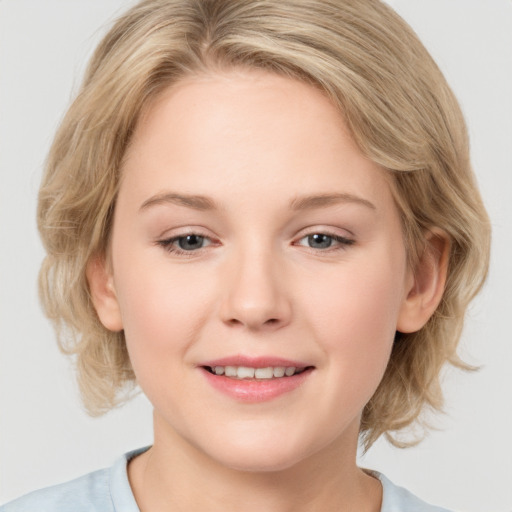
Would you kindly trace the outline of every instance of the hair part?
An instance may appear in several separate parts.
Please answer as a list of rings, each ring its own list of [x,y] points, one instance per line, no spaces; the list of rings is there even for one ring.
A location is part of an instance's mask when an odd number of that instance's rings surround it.
[[[227,69],[262,69],[306,82],[321,89],[338,108],[360,150],[389,174],[392,192],[400,212],[410,265],[413,269],[425,247],[427,233],[437,229],[447,234],[451,244],[446,287],[442,302],[426,325],[418,333],[397,333],[389,364],[379,388],[364,409],[360,431],[367,448],[383,433],[394,445],[405,446],[395,434],[418,420],[424,407],[440,411],[443,403],[439,372],[446,362],[468,369],[456,354],[466,308],[483,283],[488,269],[490,227],[469,162],[468,136],[461,110],[443,75],[410,27],[390,7],[377,0],[147,0],[136,5],[117,21],[92,56],[81,90],[62,121],[49,155],[39,195],[38,225],[47,254],[40,273],[40,294],[45,311],[55,325],[61,349],[76,359],[78,381],[86,409],[95,416],[126,400],[135,381],[122,332],[110,332],[102,326],[92,304],[85,269],[92,257],[106,256],[124,156],[139,118],[150,101],[165,89],[186,78]]]

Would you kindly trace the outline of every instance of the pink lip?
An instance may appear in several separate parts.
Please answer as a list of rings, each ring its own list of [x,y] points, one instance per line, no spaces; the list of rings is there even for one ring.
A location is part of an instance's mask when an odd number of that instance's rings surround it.
[[[227,396],[240,402],[251,403],[265,402],[276,398],[296,389],[304,383],[312,373],[314,367],[301,362],[272,357],[260,357],[254,358],[238,355],[206,362],[198,367],[206,380],[213,388]],[[285,367],[308,368],[302,372],[294,376],[261,380],[251,379],[237,379],[211,373],[205,368],[217,366],[242,366],[258,368],[273,367]]]
[[[270,356],[251,357],[240,355],[237,355],[204,362],[197,366],[207,366],[211,367],[218,366],[241,366],[258,368],[275,367],[289,367],[304,368],[312,365],[302,362]]]

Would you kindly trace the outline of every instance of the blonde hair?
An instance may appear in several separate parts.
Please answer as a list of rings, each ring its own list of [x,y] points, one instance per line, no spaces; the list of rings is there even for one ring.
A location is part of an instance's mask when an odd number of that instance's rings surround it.
[[[185,77],[221,68],[241,67],[264,69],[310,83],[324,91],[338,108],[362,153],[389,172],[395,199],[402,216],[404,235],[411,265],[420,257],[426,232],[435,228],[445,231],[451,242],[447,283],[442,302],[422,330],[409,334],[397,333],[389,364],[380,386],[363,411],[361,431],[367,448],[382,434],[399,446],[395,433],[419,419],[423,408],[441,409],[440,370],[446,362],[464,368],[456,352],[467,305],[481,287],[488,268],[490,227],[470,165],[466,128],[458,103],[434,61],[408,25],[380,0],[144,0],[120,18],[100,44],[92,58],[81,89],[59,128],[50,152],[39,195],[38,225],[47,253],[40,274],[40,291],[45,311],[55,324],[62,351],[76,357],[78,381],[86,407],[91,414],[99,414],[122,402],[135,380],[122,332],[109,332],[100,322],[93,308],[85,272],[88,261],[107,250],[123,158],[141,111],[156,94]]]

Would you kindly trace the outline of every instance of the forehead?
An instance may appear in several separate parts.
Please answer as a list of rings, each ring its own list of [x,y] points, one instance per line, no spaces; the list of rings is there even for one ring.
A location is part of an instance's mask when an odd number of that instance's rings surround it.
[[[307,191],[311,193],[336,192],[377,196],[389,188],[384,172],[361,153],[348,132],[340,112],[320,90],[300,81],[262,71],[233,71],[188,78],[168,88],[150,103],[141,117],[125,159],[123,185],[137,190],[139,196],[162,192],[170,186],[184,192],[206,194],[217,193],[222,197],[235,187],[238,195],[267,196],[275,189],[282,195],[284,189],[288,195],[300,195]]]

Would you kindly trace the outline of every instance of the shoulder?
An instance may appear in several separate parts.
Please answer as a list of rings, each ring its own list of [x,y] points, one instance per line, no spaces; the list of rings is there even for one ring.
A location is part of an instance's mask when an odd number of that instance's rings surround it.
[[[36,491],[11,502],[0,508],[0,512],[62,512],[72,510],[78,512],[89,512],[100,510],[107,512],[113,511],[112,503],[109,497],[109,472],[106,468],[68,482]]]
[[[450,510],[429,504],[418,498],[405,488],[397,486],[386,477],[380,473],[372,471],[370,473],[381,481],[383,489],[383,496],[381,512],[450,512]]]
[[[135,512],[139,512],[129,484],[127,473],[127,462],[145,449],[124,454],[111,468],[99,470],[62,484],[35,491],[0,507],[0,512]]]

